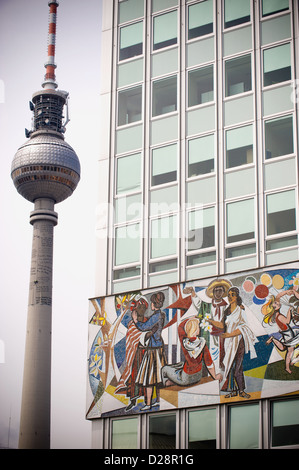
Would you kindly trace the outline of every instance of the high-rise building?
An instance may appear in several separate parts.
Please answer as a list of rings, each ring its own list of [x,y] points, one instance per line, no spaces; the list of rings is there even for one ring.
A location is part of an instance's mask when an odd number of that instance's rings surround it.
[[[59,3],[55,0],[49,1],[48,57],[45,65],[46,71],[41,91],[35,93],[29,103],[33,116],[33,126],[31,130],[25,130],[27,140],[17,151],[12,162],[11,177],[18,192],[26,199],[34,203],[34,209],[30,215],[30,222],[33,227],[33,234],[29,290],[22,400],[19,440],[19,448],[50,448],[51,396],[51,359],[52,327],[52,286],[54,226],[58,224],[58,214],[54,210],[56,204],[71,196],[80,179],[80,162],[74,150],[64,139],[65,126],[67,122],[63,115],[67,105],[68,93],[57,88],[55,73],[56,16]]]
[[[267,448],[298,445],[299,413],[298,325],[299,293],[298,236],[298,190],[299,8],[296,0],[103,0],[101,103],[100,197],[97,214],[97,275],[95,296],[90,299],[87,396],[86,418],[92,420],[94,448]]]

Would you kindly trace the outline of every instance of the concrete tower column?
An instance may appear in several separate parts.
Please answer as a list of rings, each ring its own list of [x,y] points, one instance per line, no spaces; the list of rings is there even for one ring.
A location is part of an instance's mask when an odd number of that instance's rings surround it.
[[[54,201],[50,199],[36,199],[34,210],[31,214],[30,222],[33,226],[33,236],[29,292],[24,371],[22,399],[22,407],[19,440],[19,448],[50,448],[50,412],[51,368],[51,341],[52,319],[52,277],[53,255],[53,237],[54,227],[57,223],[57,214],[54,210]]]

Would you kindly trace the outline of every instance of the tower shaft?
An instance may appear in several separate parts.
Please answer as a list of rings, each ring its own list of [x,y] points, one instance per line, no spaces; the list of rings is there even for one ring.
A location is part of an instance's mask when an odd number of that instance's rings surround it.
[[[21,416],[19,440],[19,448],[43,449],[50,448],[50,415],[51,407],[50,403],[51,381],[51,341],[52,319],[52,277],[53,255],[53,239],[54,227],[57,223],[57,214],[54,210],[54,201],[50,199],[36,199],[34,210],[31,214],[30,222],[33,226],[33,234],[28,309],[25,354],[23,383]]]

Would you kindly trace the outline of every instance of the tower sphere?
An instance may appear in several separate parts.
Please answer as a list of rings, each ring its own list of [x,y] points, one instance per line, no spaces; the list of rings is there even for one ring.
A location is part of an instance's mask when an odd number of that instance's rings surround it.
[[[11,175],[15,186],[17,190],[23,197],[32,202],[39,198],[49,198],[58,203],[71,196],[77,185],[80,179],[80,162],[75,152],[71,146],[65,142],[60,132],[40,130],[33,133],[28,141],[21,146],[16,153],[12,162]]]

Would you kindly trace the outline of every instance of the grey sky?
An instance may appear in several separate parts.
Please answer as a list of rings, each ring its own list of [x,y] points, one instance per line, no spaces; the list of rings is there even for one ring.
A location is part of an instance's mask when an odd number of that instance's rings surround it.
[[[101,0],[60,0],[58,9],[56,55],[56,77],[59,88],[70,92],[70,122],[67,127],[65,139],[75,150],[81,162],[81,180],[73,196],[55,207],[60,220],[54,232],[53,338],[52,351],[52,419],[51,448],[89,448],[91,444],[91,424],[85,420],[85,407],[88,313],[88,298],[95,295],[95,240],[96,206],[99,192],[97,182],[97,163],[100,143],[97,130],[100,124],[98,115],[100,76],[100,63]],[[31,114],[28,103],[33,93],[39,90],[44,77],[47,52],[48,14],[48,0],[0,0],[0,147],[1,151],[0,196],[1,243],[0,248],[1,272],[0,295],[0,347],[4,346],[5,357],[0,362],[0,447],[17,447],[21,400],[22,384],[32,232],[28,217],[34,206],[18,194],[10,177],[11,162],[16,151],[26,140],[24,129],[31,127]]]

